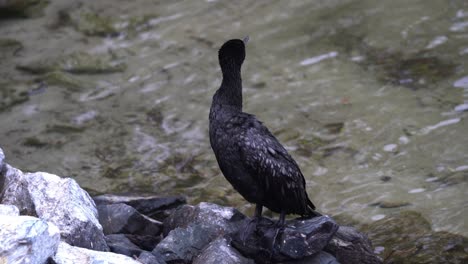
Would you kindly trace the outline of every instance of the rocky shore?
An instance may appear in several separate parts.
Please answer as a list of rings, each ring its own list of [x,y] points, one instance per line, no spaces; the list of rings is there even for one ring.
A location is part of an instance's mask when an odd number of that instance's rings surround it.
[[[161,197],[157,196],[116,195],[111,194],[92,197],[71,178],[64,178],[44,172],[25,173],[5,163],[5,155],[0,148],[0,263],[189,263],[330,263],[381,263],[380,259],[373,253],[372,245],[365,235],[360,233],[352,227],[340,226],[330,217],[324,216],[311,219],[301,219],[289,220],[285,229],[279,230],[271,219],[265,218],[259,223],[256,231],[249,234],[244,233],[244,227],[252,220],[233,208],[203,202],[195,206],[186,204],[184,196]]]

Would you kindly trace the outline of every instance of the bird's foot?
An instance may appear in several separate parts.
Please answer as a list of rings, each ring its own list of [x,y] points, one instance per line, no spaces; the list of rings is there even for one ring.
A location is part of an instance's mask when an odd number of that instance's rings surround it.
[[[243,229],[244,229],[240,235],[240,238],[244,245],[250,236],[255,232],[256,232],[258,223],[260,222],[260,217],[253,217],[253,218],[249,220],[246,224]]]

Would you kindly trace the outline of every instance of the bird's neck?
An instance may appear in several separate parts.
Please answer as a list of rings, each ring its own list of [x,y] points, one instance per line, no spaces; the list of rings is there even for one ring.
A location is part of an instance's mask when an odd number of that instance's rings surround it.
[[[240,69],[234,71],[230,71],[227,73],[223,73],[223,78],[222,83],[215,95],[215,103],[228,106],[235,110],[242,111],[242,81],[241,76]]]

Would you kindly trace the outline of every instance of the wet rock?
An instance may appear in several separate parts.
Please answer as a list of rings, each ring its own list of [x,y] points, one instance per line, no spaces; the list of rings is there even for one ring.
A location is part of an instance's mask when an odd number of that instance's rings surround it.
[[[160,254],[155,254],[148,252],[144,251],[138,256],[137,260],[142,263],[147,264],[166,264],[166,263],[163,258]]]
[[[13,39],[5,38],[0,38],[0,51],[1,49],[0,55],[0,59],[5,59],[10,56],[14,55],[23,48],[23,46],[21,42],[17,40]]]
[[[79,31],[89,36],[110,36],[118,34],[119,32],[117,28],[114,25],[116,21],[112,17],[106,16],[101,15],[91,10],[81,9],[83,10],[78,10],[69,14],[69,18],[73,26]]]
[[[375,254],[371,243],[367,236],[359,232],[355,229],[351,227],[344,226],[340,226],[338,230],[332,239],[329,243],[325,248],[326,251],[331,253],[335,256],[339,263],[344,264],[378,264],[383,262]]]
[[[229,243],[226,238],[218,238],[210,243],[193,262],[193,264],[216,264],[220,263],[231,264],[254,264],[254,261],[252,259],[248,259],[243,256],[234,248]]]
[[[115,61],[109,56],[104,54],[91,54],[84,52],[75,52],[73,53],[53,58],[40,59],[17,65],[16,68],[20,70],[35,74],[43,74],[51,72],[60,71],[76,74],[95,74],[108,73],[123,72],[126,68],[126,63]]]
[[[127,196],[123,195],[118,195],[107,194],[94,197],[93,198],[97,205],[108,204],[123,203],[133,207],[139,212],[147,216],[160,220],[162,220],[166,218],[172,210],[186,203],[186,198],[183,196],[170,196],[166,197],[156,196],[143,196],[131,195]]]
[[[397,214],[389,215],[385,218],[364,227],[364,229],[372,240],[375,246],[384,249],[378,254],[389,263],[466,263],[468,260],[468,238],[460,235],[453,234],[446,232],[432,232],[430,223],[419,213],[411,211],[407,211]]]
[[[86,249],[84,248],[71,246],[64,242],[60,242],[56,253],[51,260],[52,263],[57,264],[63,264],[86,263],[95,263],[118,264],[142,264],[130,257],[123,255],[110,252],[103,252]]]
[[[397,208],[407,206],[412,204],[406,201],[394,200],[385,200],[383,201],[382,201],[370,204],[372,206],[377,206],[381,208]]]
[[[0,18],[17,17],[31,17],[39,15],[44,7],[48,4],[48,1],[34,0],[0,0]]]
[[[156,247],[152,252],[162,255],[164,260],[169,263],[191,263],[194,257],[198,255],[205,246],[207,245],[220,234],[216,232],[216,227],[212,226],[210,227],[199,224],[191,224],[184,228],[176,228],[169,232],[169,233]]]
[[[332,255],[324,251],[320,251],[320,252],[312,256],[308,257],[298,260],[292,261],[282,262],[282,264],[344,264],[339,262],[338,262],[336,258]]]
[[[124,234],[126,238],[136,245],[140,248],[147,251],[152,251],[158,243],[162,240],[162,236],[156,236],[140,235],[128,234]]]
[[[253,258],[258,263],[263,263],[296,260],[311,256],[323,250],[338,229],[338,225],[328,216],[321,216],[310,219],[288,221],[286,226],[283,230],[279,229],[276,223],[267,218],[262,218],[255,229],[249,232],[250,228],[246,227],[242,228],[234,235],[232,243],[234,247],[240,251],[245,256]]]
[[[2,215],[0,218],[0,263],[29,263],[40,264],[45,263],[48,258],[54,255],[60,241],[60,234],[58,229],[55,225],[34,217],[28,216],[10,216]]]
[[[118,204],[100,205],[97,207],[99,212],[99,220],[102,225],[105,234],[114,234],[118,233],[129,234],[135,234],[153,236],[158,236],[162,230],[162,223],[158,221],[141,214],[132,207],[125,204],[120,203]]]
[[[110,249],[110,251],[116,253],[121,254],[132,257],[134,256],[138,256],[143,250],[141,249],[130,241],[124,234],[110,234],[112,235],[107,235],[105,239],[107,244]]]
[[[66,88],[72,91],[77,91],[83,89],[87,87],[91,87],[96,86],[85,81],[72,76],[72,75],[65,72],[59,71],[54,71],[46,74],[43,78],[44,81],[48,84]]]
[[[0,149],[0,174],[1,174],[3,170],[5,165],[4,160],[5,160],[5,156],[3,151],[1,147]],[[1,187],[1,183],[0,185]]]
[[[0,204],[0,216],[19,216],[19,210],[16,206],[12,205],[10,205]]]
[[[61,178],[55,175],[43,172],[29,173],[23,173],[19,170],[7,165],[6,172],[0,175],[0,189],[2,194],[1,202],[5,204],[9,204],[17,206],[22,214],[32,215],[54,224],[59,228],[63,240],[73,245],[99,250],[107,251],[108,249],[104,239],[102,228],[97,219],[97,211],[93,201],[90,197],[87,192],[80,188],[76,181],[70,178]]]
[[[176,228],[183,228],[187,227],[191,224],[196,224],[213,229],[215,233],[222,235],[236,232],[243,224],[246,219],[246,217],[234,208],[221,206],[215,204],[202,202],[196,206],[186,205],[182,206],[175,210],[173,214],[166,218],[164,222],[164,235],[166,235],[172,230]]]

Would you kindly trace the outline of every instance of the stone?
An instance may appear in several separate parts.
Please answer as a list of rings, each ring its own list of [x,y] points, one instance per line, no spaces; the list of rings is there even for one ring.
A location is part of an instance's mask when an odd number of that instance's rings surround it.
[[[114,234],[118,233],[129,234],[135,234],[153,236],[159,236],[162,230],[162,223],[158,221],[141,214],[132,207],[122,203],[117,204],[101,205],[97,206],[99,213],[99,220],[102,225],[105,234]]]
[[[309,219],[296,219],[287,221],[286,226],[280,229],[273,220],[263,217],[252,229],[250,225],[255,225],[255,222],[251,221],[243,228],[242,228],[233,236],[232,245],[245,256],[252,258],[258,263],[278,262],[302,259],[306,257],[311,256],[323,250],[338,229],[338,226],[333,219],[327,216],[322,216]]]
[[[211,242],[201,253],[193,262],[193,264],[216,264],[220,263],[229,264],[254,264],[254,261],[252,259],[248,259],[243,256],[234,248],[230,244],[226,238],[222,237]]]
[[[139,212],[145,215],[159,220],[163,220],[169,215],[168,212],[172,212],[176,208],[186,203],[186,198],[183,196],[170,196],[166,197],[156,196],[125,195],[124,195],[105,194],[100,196],[92,197],[97,205],[108,204],[123,203],[133,207]]]
[[[123,255],[110,252],[106,252],[96,251],[79,247],[75,247],[68,244],[64,242],[60,242],[56,253],[50,261],[54,264],[64,264],[87,263],[91,263],[122,264],[122,263],[129,264],[141,264],[141,263],[130,257]]]
[[[143,250],[141,249],[130,241],[124,234],[110,234],[112,235],[107,235],[105,239],[106,239],[107,244],[110,249],[110,251],[116,253],[132,257],[134,256],[138,256]]]
[[[0,150],[0,172],[3,170],[5,157],[4,153],[1,147]]]
[[[140,248],[147,251],[152,251],[158,243],[162,240],[162,236],[156,236],[140,235],[128,234],[124,234],[126,238],[130,240],[133,244],[137,245]]]
[[[163,258],[160,254],[154,254],[150,252],[144,251],[143,251],[137,259],[140,262],[144,264],[166,264],[166,263]]]
[[[10,216],[2,215],[0,218],[0,263],[20,263],[41,264],[45,263],[49,257],[53,256],[56,251],[60,241],[60,233],[58,228],[54,225],[43,220],[30,216]]]
[[[194,257],[198,255],[204,247],[219,235],[212,226],[211,228],[197,224],[192,224],[184,228],[176,228],[169,233],[156,247],[152,252],[156,254],[158,253],[162,255],[165,261],[171,263],[191,263]]]
[[[191,224],[198,224],[211,229],[215,229],[212,231],[221,235],[234,233],[243,225],[245,220],[247,220],[246,216],[241,213],[237,210],[231,207],[225,207],[215,204],[202,202],[196,206],[186,205],[182,206],[177,209],[168,217],[164,220],[164,235],[166,235],[172,230],[176,228],[185,228]]]
[[[343,264],[339,262],[338,262],[336,258],[331,254],[324,251],[320,251],[320,252],[314,255],[298,260],[292,261],[282,262],[282,264]]]
[[[107,251],[108,248],[104,239],[102,228],[97,219],[97,212],[94,202],[86,191],[80,188],[76,181],[70,178],[61,178],[55,175],[43,172],[29,173],[23,173],[19,170],[7,165],[6,173],[0,175],[0,189],[2,194],[1,202],[5,204],[9,204],[17,206],[21,214],[36,216],[55,225],[59,228],[63,240],[72,245],[98,250]]]
[[[339,263],[344,264],[379,264],[383,261],[375,255],[372,245],[370,241],[367,236],[359,232],[355,229],[351,227],[345,226],[340,226],[338,230],[332,239],[329,243],[324,249],[335,256]]]
[[[16,206],[12,205],[10,205],[0,204],[0,215],[3,216],[19,216],[19,210]]]

